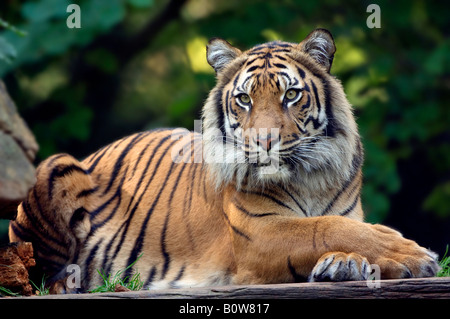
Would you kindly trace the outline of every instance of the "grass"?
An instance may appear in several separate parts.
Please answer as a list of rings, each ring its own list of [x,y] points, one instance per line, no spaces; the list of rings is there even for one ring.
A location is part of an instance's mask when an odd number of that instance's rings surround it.
[[[10,289],[0,286],[0,296],[19,296],[19,293],[15,293],[10,290]]]
[[[140,278],[140,273],[136,272],[132,277],[128,279],[128,277],[122,278],[122,274],[130,268],[142,257],[142,253],[135,261],[124,269],[117,272],[113,275],[109,274],[108,275],[103,271],[97,270],[103,281],[103,284],[94,289],[89,291],[91,293],[114,292],[117,285],[120,285],[127,288],[131,290],[138,290],[142,289],[144,282]]]
[[[37,296],[41,296],[48,295],[49,293],[49,288],[46,288],[45,276],[43,276],[40,285],[38,286],[31,280],[28,281],[33,285],[36,290],[36,294]],[[21,296],[20,293],[16,293],[7,288],[0,286],[0,296]]]
[[[49,293],[49,289],[46,285],[45,274],[42,278],[40,285],[41,286],[37,286],[34,282],[30,280],[30,282],[34,287],[36,290],[36,294],[37,296],[41,296],[48,295]]]
[[[449,247],[447,244],[446,250],[444,255],[439,263],[439,265],[441,268],[439,272],[438,272],[436,276],[439,277],[450,277],[450,256],[447,256],[447,255]]]

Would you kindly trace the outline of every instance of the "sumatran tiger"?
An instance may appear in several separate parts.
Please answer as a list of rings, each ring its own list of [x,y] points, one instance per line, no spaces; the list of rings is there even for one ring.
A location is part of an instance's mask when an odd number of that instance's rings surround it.
[[[298,44],[276,41],[258,45],[243,53],[222,39],[214,38],[207,44],[207,61],[215,70],[217,81],[203,107],[201,132],[192,132],[182,129],[162,129],[138,133],[114,142],[80,161],[67,154],[54,155],[41,163],[36,171],[36,183],[18,209],[16,219],[9,224],[10,241],[31,241],[35,249],[37,265],[55,292],[85,292],[100,284],[99,270],[109,275],[125,269],[122,275],[128,278],[138,272],[146,289],[242,284],[282,283],[304,281],[366,280],[377,265],[382,278],[426,277],[435,275],[438,269],[436,255],[388,227],[364,222],[361,200],[363,149],[354,116],[340,81],[330,74],[335,50],[334,40],[327,30],[317,28]],[[68,264],[80,266],[80,284],[74,288],[66,283]]]

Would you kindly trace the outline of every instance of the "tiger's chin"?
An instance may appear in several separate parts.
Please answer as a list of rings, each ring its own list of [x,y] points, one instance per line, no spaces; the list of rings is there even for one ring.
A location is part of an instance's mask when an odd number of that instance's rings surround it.
[[[287,165],[280,163],[274,161],[266,164],[257,165],[253,166],[253,176],[256,181],[265,184],[269,183],[271,184],[286,183],[290,181],[293,174],[291,170]]]

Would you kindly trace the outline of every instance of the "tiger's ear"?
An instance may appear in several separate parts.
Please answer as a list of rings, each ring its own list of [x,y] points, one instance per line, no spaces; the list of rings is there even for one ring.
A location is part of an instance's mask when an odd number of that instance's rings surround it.
[[[331,34],[328,30],[319,28],[313,31],[299,44],[300,50],[310,56],[329,73],[331,68],[334,56],[336,49],[335,45],[334,40]]]
[[[216,73],[220,72],[224,67],[241,54],[241,52],[239,49],[235,48],[225,40],[218,38],[214,38],[209,41],[207,48],[207,60],[209,64],[213,67]]]

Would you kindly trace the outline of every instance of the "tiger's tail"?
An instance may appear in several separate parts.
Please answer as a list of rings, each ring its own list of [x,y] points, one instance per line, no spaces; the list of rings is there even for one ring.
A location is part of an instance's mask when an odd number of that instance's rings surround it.
[[[68,154],[59,154],[51,157],[41,163],[36,170],[36,185],[29,191],[28,196],[18,207],[16,219],[10,222],[9,231],[10,242],[23,241],[32,242],[36,261],[36,272],[46,276],[50,283],[60,280],[66,276],[66,267],[76,261],[79,252],[91,229],[89,214],[89,197],[95,192],[96,187],[86,166]]]

